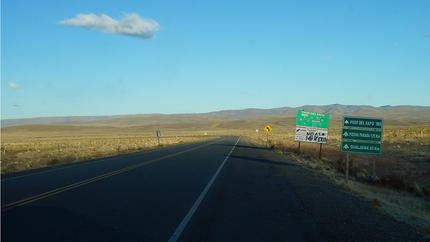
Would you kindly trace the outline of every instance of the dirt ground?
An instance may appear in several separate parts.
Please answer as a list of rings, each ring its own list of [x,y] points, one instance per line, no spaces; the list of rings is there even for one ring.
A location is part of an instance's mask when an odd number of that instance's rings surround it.
[[[375,160],[375,171],[377,179],[381,185],[390,186],[395,189],[406,190],[410,190],[423,189],[423,194],[430,197],[430,135],[426,133],[421,137],[410,137],[412,138],[398,137],[394,138],[386,137],[383,140],[381,155],[371,155],[354,153],[350,153],[349,158],[349,176],[354,178],[357,172],[363,172],[368,177],[373,174],[373,163]],[[320,169],[332,169],[336,170],[341,174],[345,174],[346,153],[340,152],[340,137],[332,137],[327,144],[322,145],[321,158],[319,160],[320,145],[311,143],[300,143],[300,155],[307,160],[315,162],[320,162]],[[269,147],[278,151],[286,153],[291,152],[297,154],[298,150],[298,142],[293,141],[293,136],[274,137],[269,138]],[[265,137],[261,137],[257,139],[253,138],[265,146],[267,141]]]

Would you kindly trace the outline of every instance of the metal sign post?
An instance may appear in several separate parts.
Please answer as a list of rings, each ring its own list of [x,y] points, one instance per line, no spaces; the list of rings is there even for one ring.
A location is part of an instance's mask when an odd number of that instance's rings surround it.
[[[268,135],[272,130],[271,126],[269,125],[267,125],[264,129],[267,134],[266,139],[266,148],[268,148]]]
[[[156,135],[158,139],[158,147],[160,144],[161,130],[156,130]]]
[[[348,181],[349,167],[349,153],[347,153],[346,166],[346,181]]]

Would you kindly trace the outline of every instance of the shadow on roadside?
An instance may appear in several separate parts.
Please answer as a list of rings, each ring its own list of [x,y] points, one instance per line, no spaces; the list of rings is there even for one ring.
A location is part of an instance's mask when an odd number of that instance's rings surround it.
[[[263,163],[275,165],[285,166],[300,167],[299,165],[295,164],[282,162],[274,161],[269,160],[265,159],[256,158],[244,156],[238,156],[232,155],[229,157],[233,158],[238,159],[251,161]]]

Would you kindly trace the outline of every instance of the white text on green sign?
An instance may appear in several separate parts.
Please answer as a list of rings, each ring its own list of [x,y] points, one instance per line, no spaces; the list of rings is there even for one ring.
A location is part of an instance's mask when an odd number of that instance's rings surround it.
[[[341,146],[341,151],[343,152],[356,153],[361,153],[378,155],[381,154],[382,149],[382,145],[379,143],[366,143],[356,142],[346,141],[342,141]]]
[[[382,140],[382,132],[380,131],[367,130],[353,129],[344,129],[346,128],[342,129],[342,140],[357,140],[366,141],[381,142]]]
[[[317,128],[323,128],[328,129],[329,121],[329,114],[327,114],[312,112],[302,110],[298,110],[298,112],[296,120],[296,126],[303,126]]]
[[[345,117],[347,116],[343,117],[343,127],[348,127],[367,128],[382,129],[383,123],[383,119],[381,118],[371,118],[351,117]]]

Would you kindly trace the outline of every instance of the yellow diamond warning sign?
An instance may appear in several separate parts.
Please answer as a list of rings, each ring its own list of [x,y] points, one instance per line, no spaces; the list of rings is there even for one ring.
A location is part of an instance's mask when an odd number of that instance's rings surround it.
[[[270,133],[272,130],[271,126],[269,125],[267,125],[264,129],[266,133]]]

